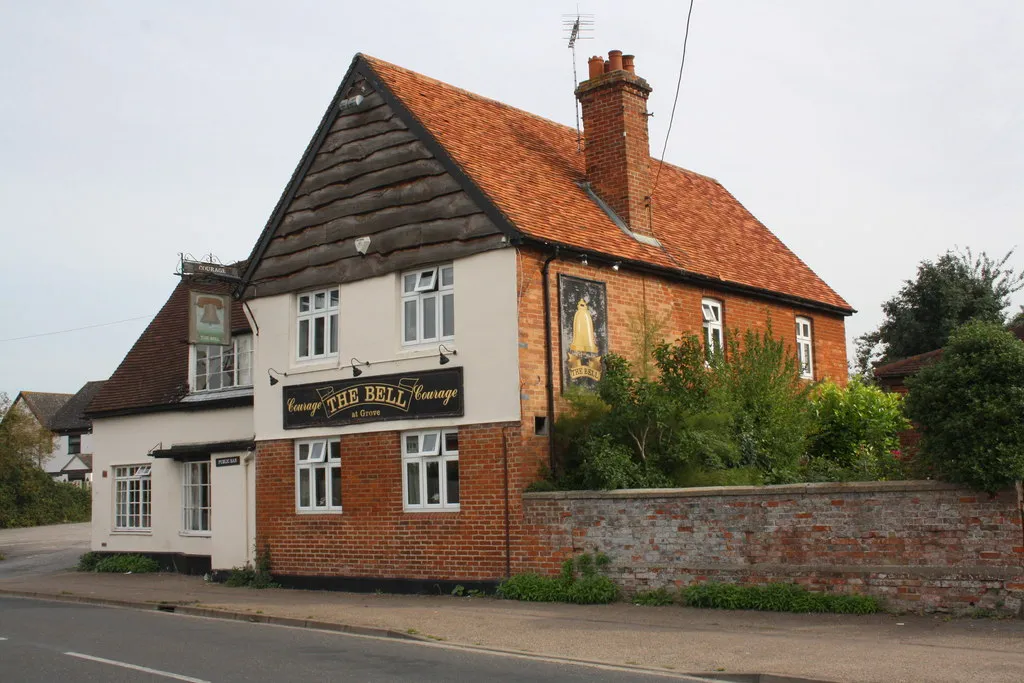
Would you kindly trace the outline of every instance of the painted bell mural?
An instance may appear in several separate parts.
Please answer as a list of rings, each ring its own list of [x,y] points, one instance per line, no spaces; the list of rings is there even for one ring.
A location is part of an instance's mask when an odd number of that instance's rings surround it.
[[[603,357],[608,351],[606,288],[604,283],[563,275],[559,275],[559,300],[562,356],[562,389],[573,387],[593,388],[603,375]]]

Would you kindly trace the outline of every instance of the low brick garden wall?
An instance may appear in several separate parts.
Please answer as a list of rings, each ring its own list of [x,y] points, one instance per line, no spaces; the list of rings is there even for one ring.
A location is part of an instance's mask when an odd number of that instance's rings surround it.
[[[872,594],[885,600],[888,607],[916,611],[963,611],[977,608],[1021,615],[1024,610],[1024,536],[1016,493],[1012,490],[993,497],[934,482],[916,481],[681,489],[532,493],[524,495],[523,545],[517,564],[521,571],[556,572],[560,559],[587,551],[601,551],[610,556],[609,575],[629,593],[642,589],[678,586],[707,581],[754,583],[791,580],[814,590]]]

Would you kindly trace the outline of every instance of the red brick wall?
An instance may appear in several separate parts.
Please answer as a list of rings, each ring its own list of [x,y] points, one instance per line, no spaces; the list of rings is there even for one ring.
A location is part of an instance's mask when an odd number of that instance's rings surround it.
[[[647,492],[569,492],[526,494],[523,542],[517,547],[517,571],[557,572],[559,560],[582,552],[601,551],[610,556],[610,576],[628,590],[710,581],[753,583],[772,581],[797,582],[817,590],[868,593],[884,598],[891,607],[920,610],[985,608],[1015,613],[1024,610],[1024,534],[1016,495],[1013,490],[991,497],[939,483],[910,481],[722,488]]]
[[[802,316],[812,319],[815,379],[830,378],[844,386],[847,381],[847,361],[844,317],[665,280],[624,270],[615,271],[606,265],[583,265],[577,260],[558,260],[551,262],[549,280],[551,302],[555,393],[558,411],[563,410],[558,309],[558,274],[562,273],[606,283],[609,327],[609,351],[633,358],[636,346],[630,323],[646,303],[648,315],[664,319],[666,339],[672,341],[684,334],[702,335],[701,299],[706,296],[723,301],[723,316],[727,339],[734,329],[765,331],[770,320],[775,336],[785,340],[795,355],[795,317]],[[520,380],[525,456],[536,466],[547,461],[546,439],[533,436],[533,417],[546,415],[543,289],[541,271],[545,255],[529,249],[521,249],[518,280],[519,306]]]
[[[343,513],[299,514],[295,509],[295,461],[293,440],[259,441],[256,449],[257,545],[270,548],[273,573],[288,575],[475,580],[494,580],[504,577],[506,562],[505,529],[504,442],[507,438],[510,470],[510,514],[513,520],[521,519],[522,487],[526,478],[518,459],[519,429],[515,423],[459,426],[460,511],[456,512],[403,512],[401,459],[399,431],[341,435]]]

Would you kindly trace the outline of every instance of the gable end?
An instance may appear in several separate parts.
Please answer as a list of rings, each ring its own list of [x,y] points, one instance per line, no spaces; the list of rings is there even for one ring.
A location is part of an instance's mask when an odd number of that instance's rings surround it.
[[[348,282],[504,247],[519,234],[405,107],[372,72],[372,68],[357,55],[252,254],[241,286],[244,299],[274,295],[318,286]],[[364,256],[356,249],[356,239],[371,238]]]

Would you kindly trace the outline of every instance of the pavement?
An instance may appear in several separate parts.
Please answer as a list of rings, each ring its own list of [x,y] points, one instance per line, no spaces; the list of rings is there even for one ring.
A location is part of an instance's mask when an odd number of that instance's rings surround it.
[[[954,619],[947,616],[881,615],[808,615],[690,609],[677,606],[644,607],[621,603],[601,606],[524,603],[477,597],[391,595],[273,589],[231,588],[192,577],[169,574],[127,575],[60,572],[0,577],[0,593],[175,611],[179,613],[361,633],[410,637],[477,648],[701,675],[769,674],[822,681],[852,682],[1017,683],[1024,681],[1024,619]]]
[[[89,550],[90,540],[90,523],[85,523],[56,525],[41,527],[9,529],[0,529],[0,554],[7,558],[0,563],[0,578],[27,575],[36,575],[74,568],[81,554]]]

